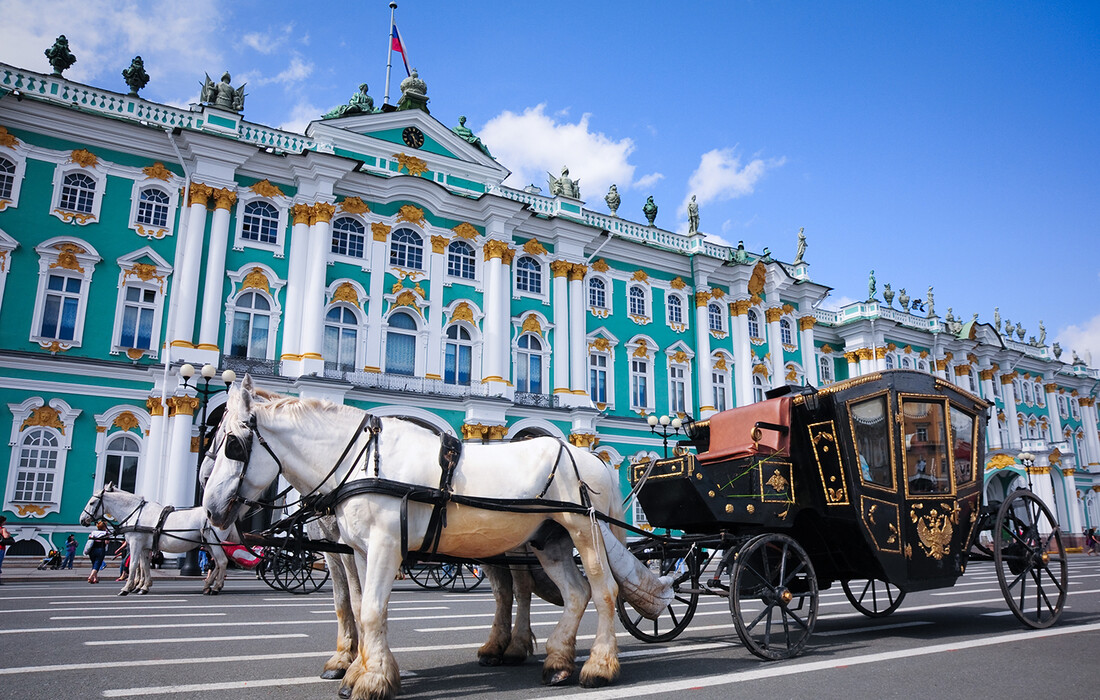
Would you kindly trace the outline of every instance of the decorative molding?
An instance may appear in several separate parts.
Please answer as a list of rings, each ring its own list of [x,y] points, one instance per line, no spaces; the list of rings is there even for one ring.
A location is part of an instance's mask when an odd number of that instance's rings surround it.
[[[404,205],[399,209],[396,223],[406,222],[414,224],[423,228],[426,223],[425,216],[423,210],[412,205]]]
[[[18,139],[13,135],[9,133],[5,127],[0,126],[0,146],[2,146],[14,149],[19,143]]]
[[[552,274],[552,278],[567,277],[574,264],[562,259],[550,261],[549,265]]]
[[[331,302],[343,302],[350,303],[358,307],[360,303],[357,291],[353,285],[349,282],[344,282],[335,289]]]
[[[548,253],[544,246],[535,238],[532,238],[525,243],[522,248],[527,254],[544,256]]]
[[[460,321],[465,321],[474,324],[474,318],[473,311],[467,302],[463,301],[455,306],[450,319],[451,322]]]
[[[800,317],[798,320],[798,327],[800,331],[811,330],[818,323],[813,315]]]
[[[338,203],[341,211],[353,214],[362,214],[370,212],[369,206],[358,196],[353,196],[345,198]]]
[[[471,224],[467,222],[462,222],[452,229],[457,236],[466,240],[474,240],[478,235],[476,228]]]
[[[310,224],[311,209],[310,205],[303,203],[293,204],[292,211],[294,225],[303,224]]]
[[[599,439],[597,435],[593,433],[571,433],[568,437],[569,442],[577,447],[591,449],[596,447],[599,443]]]
[[[87,250],[80,246],[70,242],[65,242],[53,246],[54,249],[59,251],[56,261],[52,262],[49,266],[50,269],[57,268],[70,269],[82,273],[86,272],[80,265],[76,255],[87,253]]]
[[[165,166],[163,162],[157,161],[152,166],[147,166],[142,169],[145,174],[147,179],[155,179],[165,181],[169,181],[174,176]]]
[[[671,280],[669,284],[673,289],[679,290],[683,290],[688,286],[680,276],[677,276]],[[595,265],[592,266],[595,267]]]
[[[129,411],[123,411],[117,416],[112,424],[115,427],[123,431],[129,431],[135,428],[140,427],[140,423],[135,415]]]
[[[610,352],[610,341],[602,336],[595,338],[588,346],[589,352],[593,349],[602,352]]]
[[[819,350],[824,354],[830,354],[834,352],[834,349],[827,343],[823,344]]]
[[[433,235],[430,238],[432,252],[438,254],[443,254],[446,250],[449,240],[445,236]]]
[[[768,323],[778,322],[784,314],[783,309],[779,307],[774,307],[765,309],[765,318]]]
[[[694,296],[695,304],[696,308],[707,306],[709,302],[710,296],[710,291],[701,290],[696,292]]]
[[[374,242],[386,242],[392,229],[390,226],[380,222],[375,222],[370,225]]]
[[[591,263],[591,268],[596,271],[602,273],[606,273],[610,269],[608,264],[606,260],[601,258]]]
[[[51,427],[57,429],[61,434],[65,434],[65,426],[60,417],[58,410],[48,405],[43,405],[33,410],[30,414],[23,422],[20,428],[20,432],[29,427]]]
[[[314,204],[311,211],[310,222],[311,225],[318,223],[331,221],[335,213],[336,207],[333,203],[319,202]]]
[[[499,258],[504,262],[504,257],[510,253],[514,256],[514,251],[509,247],[506,241],[494,239],[485,242],[483,249],[484,260],[488,261],[494,258]],[[509,256],[509,263],[511,258]]]
[[[399,173],[401,168],[406,169],[411,176],[420,176],[429,170],[426,161],[416,157],[408,155],[402,152],[391,155],[399,163]]]
[[[631,281],[637,281],[642,282],[646,284],[650,284],[649,277],[647,273],[640,269],[633,272],[631,277]]]
[[[193,416],[200,403],[198,397],[184,396],[167,397],[168,412],[169,418],[178,414],[183,415]]]
[[[150,416],[163,416],[165,408],[159,397],[150,397],[146,399],[146,406]]]
[[[277,196],[282,197],[286,196],[279,187],[275,185],[265,178],[251,185],[247,189],[263,197],[271,198]]]
[[[574,263],[570,265],[569,276],[569,281],[579,281],[584,279],[588,269],[585,265],[578,263]]]
[[[270,294],[270,282],[260,267],[253,267],[241,282],[241,290],[252,288],[260,289]]]
[[[85,168],[91,167],[95,168],[100,161],[96,155],[85,149],[75,149],[70,153],[69,162],[77,164]]]
[[[212,191],[215,202],[215,209],[230,210],[237,201],[237,194],[229,189],[221,188]]]
[[[521,327],[522,332],[531,332],[541,336],[544,334],[538,318],[535,314],[528,314],[524,320]]]

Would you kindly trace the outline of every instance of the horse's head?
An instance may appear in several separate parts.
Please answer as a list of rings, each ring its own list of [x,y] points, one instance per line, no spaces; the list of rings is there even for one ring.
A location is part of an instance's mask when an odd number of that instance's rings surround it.
[[[114,490],[113,483],[108,482],[102,489],[94,493],[82,511],[79,522],[83,526],[89,526],[106,515],[106,509],[103,502],[104,494]]]
[[[256,426],[256,399],[250,375],[246,375],[239,386],[232,386],[228,393],[223,420],[216,433],[201,469],[200,478],[205,477],[203,505],[212,524],[220,528],[228,527],[235,521],[240,508],[246,501],[255,500],[278,475],[278,464],[263,450],[253,454]]]

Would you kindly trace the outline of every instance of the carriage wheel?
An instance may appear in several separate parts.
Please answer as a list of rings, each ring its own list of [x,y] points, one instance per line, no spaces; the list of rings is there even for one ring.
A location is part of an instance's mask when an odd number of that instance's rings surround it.
[[[261,579],[270,587],[275,590],[284,590],[274,575],[277,564],[276,560],[280,558],[281,550],[279,550],[268,547],[263,560],[258,567],[258,572]]]
[[[1013,493],[1001,506],[993,532],[995,565],[1002,592],[1011,611],[1024,625],[1036,629],[1049,627],[1058,619],[1063,609],[1068,587],[1068,569],[1066,553],[1058,525],[1048,509],[1032,492],[1022,489]]]
[[[416,564],[406,567],[406,573],[416,584],[428,590],[438,590],[451,583],[456,573],[454,570],[446,570],[443,565],[435,564]]]
[[[271,574],[277,586],[283,590],[296,594],[308,594],[317,590],[328,578],[327,568],[316,569],[318,561],[323,562],[323,557],[317,552],[305,551],[279,550],[272,561]]]
[[[732,614],[738,635],[750,652],[766,660],[776,660],[794,657],[801,653],[815,625],[818,605],[818,586],[812,563],[803,548],[791,537],[781,534],[765,534],[749,540],[740,550],[733,564],[729,599]]]
[[[887,581],[876,579],[854,579],[841,582],[844,593],[849,601],[857,611],[871,618],[885,617],[893,613],[902,604],[906,593]]]
[[[689,624],[697,608],[699,597],[699,554],[693,551],[682,560],[675,557],[648,559],[644,559],[643,563],[658,576],[667,575],[671,572],[677,572],[673,581],[674,598],[661,615],[655,620],[645,618],[635,610],[620,596],[617,601],[618,616],[626,629],[633,637],[645,642],[665,642],[676,638]]]
[[[449,580],[444,586],[451,591],[468,592],[473,590],[481,584],[485,577],[484,569],[478,564],[445,564],[440,567],[442,572],[440,577],[449,576]]]
[[[307,552],[305,558],[308,563],[303,571],[301,586],[292,590],[293,594],[307,595],[317,591],[328,581],[330,574],[325,560],[322,554],[314,552]]]

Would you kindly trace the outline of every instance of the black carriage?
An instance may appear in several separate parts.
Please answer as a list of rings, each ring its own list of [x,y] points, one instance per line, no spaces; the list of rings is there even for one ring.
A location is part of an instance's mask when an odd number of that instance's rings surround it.
[[[765,401],[720,413],[687,426],[689,439],[677,446],[674,457],[633,466],[630,478],[651,526],[680,531],[680,536],[648,539],[633,544],[634,553],[661,573],[674,574],[676,598],[659,620],[645,620],[620,602],[620,618],[636,638],[663,642],[678,635],[689,623],[701,594],[727,596],[738,635],[751,652],[765,659],[789,658],[801,652],[817,620],[818,592],[838,581],[857,610],[873,618],[890,614],[901,604],[906,592],[952,586],[971,561],[994,561],[1000,585],[1011,611],[1024,624],[1037,629],[1054,624],[1062,611],[1067,589],[1066,554],[1056,521],[1043,503],[1028,489],[1017,490],[1000,503],[982,504],[987,402],[945,381],[924,373],[899,369],[860,377],[821,388],[789,387],[771,392]]]

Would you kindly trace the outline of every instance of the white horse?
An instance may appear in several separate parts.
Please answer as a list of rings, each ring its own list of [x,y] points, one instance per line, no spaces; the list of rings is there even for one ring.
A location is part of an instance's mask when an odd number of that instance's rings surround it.
[[[580,675],[581,685],[592,688],[612,682],[619,674],[613,610],[619,589],[608,567],[604,531],[585,510],[590,506],[621,519],[620,493],[614,475],[598,457],[553,439],[541,438],[519,443],[487,446],[466,444],[450,485],[456,500],[470,497],[573,504],[566,509],[496,511],[453,500],[446,506],[446,526],[438,534],[437,553],[466,558],[490,558],[537,539],[543,524],[552,520],[564,528],[580,553],[588,579],[587,583],[571,562],[554,561],[548,548],[535,554],[562,593],[566,612],[545,644],[544,683],[564,683],[574,671],[576,632],[588,600],[593,597],[599,619],[595,640]],[[203,502],[215,526],[232,523],[245,500],[255,499],[279,474],[303,494],[328,494],[350,476],[359,479],[377,476],[391,484],[413,485],[422,491],[435,489],[440,481],[439,436],[419,425],[397,418],[379,418],[379,432],[364,431],[364,411],[317,400],[255,401],[250,376],[228,394],[225,415],[214,440],[214,461]],[[423,545],[434,506],[410,499],[404,520],[401,493],[354,494],[334,506],[341,538],[355,550],[356,568],[361,581],[362,597],[358,617],[358,671],[353,665],[345,678],[356,700],[393,697],[400,690],[399,670],[386,642],[386,614],[392,583],[403,559],[403,538],[411,552]],[[346,458],[333,466],[331,455],[340,455],[350,443]]]
[[[152,586],[151,565],[156,531],[159,525],[160,533],[157,548],[160,552],[183,554],[206,542],[214,566],[204,580],[203,594],[217,594],[223,588],[228,557],[218,544],[222,542],[240,543],[235,525],[225,529],[214,528],[210,523],[203,508],[197,507],[170,511],[162,518],[165,507],[108,484],[93,495],[83,510],[80,522],[87,527],[101,518],[118,523],[117,528],[124,536],[129,547],[131,562],[129,577],[118,595],[125,596],[132,592],[145,595]]]

